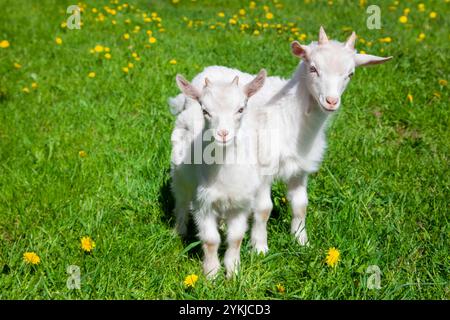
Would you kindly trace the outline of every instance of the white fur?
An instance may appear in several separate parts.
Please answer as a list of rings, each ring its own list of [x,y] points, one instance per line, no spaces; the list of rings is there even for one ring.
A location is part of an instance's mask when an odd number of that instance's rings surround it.
[[[307,179],[309,174],[319,169],[326,146],[325,130],[331,115],[341,106],[341,97],[356,67],[382,63],[391,59],[367,55],[357,54],[354,49],[355,33],[343,44],[336,41],[329,41],[321,27],[319,43],[314,42],[307,46],[301,45],[297,42],[292,42],[292,52],[303,59],[289,81],[276,77],[268,77],[263,88],[248,102],[248,116],[256,122],[255,130],[258,136],[258,153],[260,164],[258,172],[262,182],[256,194],[253,206],[255,216],[252,231],[252,244],[257,251],[265,253],[268,249],[266,224],[273,205],[270,198],[270,186],[275,179],[279,178],[286,182],[293,215],[291,225],[291,232],[302,246],[308,243],[306,228],[306,208],[308,203],[307,190]],[[204,78],[215,79],[231,78],[237,75],[245,81],[251,80],[253,76],[235,69],[217,66],[208,67],[192,82],[199,86]],[[271,170],[267,171],[261,163],[269,156]],[[261,157],[261,148],[266,150],[265,156]],[[261,134],[269,132],[270,140]],[[313,66],[318,72],[312,72]]]
[[[291,232],[301,245],[308,244],[308,239],[306,229],[306,208],[308,203],[307,190],[307,179],[309,174],[318,170],[322,160],[326,146],[325,130],[328,122],[334,111],[338,110],[341,103],[341,96],[345,90],[356,67],[382,63],[392,59],[368,55],[357,54],[354,49],[355,33],[353,33],[345,43],[329,40],[321,26],[319,37],[319,42],[314,42],[307,46],[303,46],[296,42],[291,44],[293,54],[303,59],[291,79],[287,81],[282,89],[268,87],[271,82],[270,76],[266,82],[266,86],[262,88],[260,94],[270,95],[267,91],[273,92],[274,96],[261,108],[255,108],[256,113],[270,113],[264,118],[268,121],[260,124],[267,130],[278,131],[278,141],[272,143],[272,156],[279,166],[275,174],[265,176],[264,182],[258,192],[255,207],[255,221],[252,233],[252,242],[256,251],[265,253],[267,249],[267,238],[266,223],[268,219],[267,213],[272,209],[269,188],[274,179],[280,178],[287,183],[288,191],[288,198],[291,204],[292,212]]]
[[[207,86],[201,89],[206,80],[196,77],[193,82],[197,86],[188,88],[187,93],[199,96],[198,100],[187,97],[183,99],[179,96],[170,100],[174,105],[174,109],[180,111],[172,135],[172,187],[176,202],[176,230],[182,235],[186,234],[189,212],[191,208],[198,228],[198,235],[203,244],[204,258],[203,265],[204,273],[212,279],[220,269],[220,263],[217,252],[220,242],[220,235],[218,231],[218,219],[224,219],[227,223],[227,236],[228,248],[225,254],[225,265],[228,278],[238,271],[240,256],[240,246],[247,228],[247,221],[252,209],[257,189],[261,183],[256,163],[238,162],[241,151],[246,157],[256,153],[256,149],[252,141],[247,139],[255,126],[246,111],[239,112],[240,108],[246,109],[245,103],[249,98],[245,90],[252,88],[253,81],[247,86],[240,85],[236,82],[230,83],[233,77],[218,78],[212,77]],[[216,151],[223,154],[223,163],[208,163],[204,155],[213,146]],[[214,140],[213,144],[202,142],[204,136],[209,130]],[[199,145],[202,156],[199,163],[195,162],[195,157],[199,153],[194,151]],[[222,130],[227,130],[226,138],[216,134]],[[230,80],[225,84],[224,79]],[[201,110],[207,111],[204,115]]]

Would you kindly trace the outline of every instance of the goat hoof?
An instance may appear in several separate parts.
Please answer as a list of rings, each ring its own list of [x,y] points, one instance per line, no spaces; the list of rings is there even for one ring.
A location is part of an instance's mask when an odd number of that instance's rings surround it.
[[[253,250],[258,254],[266,255],[269,250],[268,245],[266,244],[253,244]]]
[[[296,238],[298,242],[301,246],[309,246],[309,242],[308,240],[307,233],[305,232],[301,232],[300,234],[296,235]]]

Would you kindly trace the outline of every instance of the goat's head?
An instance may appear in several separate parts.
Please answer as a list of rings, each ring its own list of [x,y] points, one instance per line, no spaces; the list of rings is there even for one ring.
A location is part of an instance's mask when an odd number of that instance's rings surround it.
[[[211,130],[216,143],[220,146],[225,146],[229,144],[233,141],[240,126],[242,117],[246,110],[247,103],[248,99],[261,89],[266,79],[266,72],[263,68],[254,79],[249,83],[243,86],[239,85],[239,79],[237,76],[230,82],[213,83],[205,77],[205,85],[201,91],[196,88],[188,81],[180,75],[177,75],[176,80],[181,91],[188,97],[197,101],[201,107],[205,120],[205,129]]]
[[[333,40],[329,40],[322,26],[320,27],[318,42],[314,42],[308,45],[302,45],[296,41],[291,43],[292,53],[296,56],[302,58],[305,63],[306,71],[306,81],[309,92],[315,99],[325,112],[331,112],[339,109],[341,97],[355,71],[355,67],[380,64],[389,60],[393,57],[382,57],[366,54],[358,54],[354,48],[356,36],[354,31],[344,44]]]

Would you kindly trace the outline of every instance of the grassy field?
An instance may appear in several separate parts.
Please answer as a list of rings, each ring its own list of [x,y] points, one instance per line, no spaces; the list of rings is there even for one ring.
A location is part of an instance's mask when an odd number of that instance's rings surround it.
[[[135,1],[129,5],[115,1],[89,1],[81,4],[81,30],[71,30],[63,23],[70,16],[65,11],[72,1],[0,0],[2,11],[0,22],[0,299],[420,299],[450,299],[449,220],[449,73],[449,1],[397,1],[371,1],[381,7],[381,30],[366,28],[366,1],[302,1],[298,0],[248,1]],[[343,98],[343,105],[328,131],[329,147],[320,171],[310,177],[308,227],[311,246],[304,248],[297,245],[289,233],[290,213],[285,198],[285,189],[280,183],[273,187],[274,211],[269,221],[269,254],[264,257],[252,253],[247,236],[242,249],[242,273],[232,282],[221,276],[212,284],[201,275],[201,253],[194,237],[185,243],[174,233],[169,183],[170,133],[175,119],[168,111],[167,98],[178,93],[174,79],[177,72],[191,78],[208,65],[226,65],[254,73],[264,66],[270,75],[290,76],[298,62],[289,51],[289,42],[296,38],[305,44],[315,40],[321,23],[330,37],[343,41],[354,28],[359,36],[357,49],[378,55],[394,55],[394,60],[375,68],[359,69]],[[81,267],[81,290],[71,290],[66,287],[68,265]],[[368,289],[366,269],[373,264],[381,269],[381,289]],[[341,261],[333,268],[325,265],[326,252],[332,247],[339,249]],[[89,255],[79,245],[82,236],[90,236],[97,245]],[[34,252],[41,258],[38,265],[26,264],[23,253]],[[193,288],[186,288],[183,281],[189,273],[201,276]]]

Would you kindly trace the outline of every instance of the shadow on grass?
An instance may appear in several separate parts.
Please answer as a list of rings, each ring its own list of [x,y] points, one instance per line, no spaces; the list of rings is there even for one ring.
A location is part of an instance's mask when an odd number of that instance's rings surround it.
[[[175,204],[175,200],[172,193],[171,187],[172,179],[168,177],[161,186],[160,189],[158,200],[159,205],[163,213],[161,220],[167,227],[174,230],[175,226],[175,216],[174,212]],[[192,218],[192,213],[190,213],[187,235],[184,237],[179,236],[183,242],[183,245],[186,247],[195,242],[199,240],[197,236],[197,230],[194,222]],[[197,245],[187,252],[188,257],[192,257],[197,256],[202,254],[201,246]],[[167,176],[171,176],[169,175],[170,169],[166,169]]]

